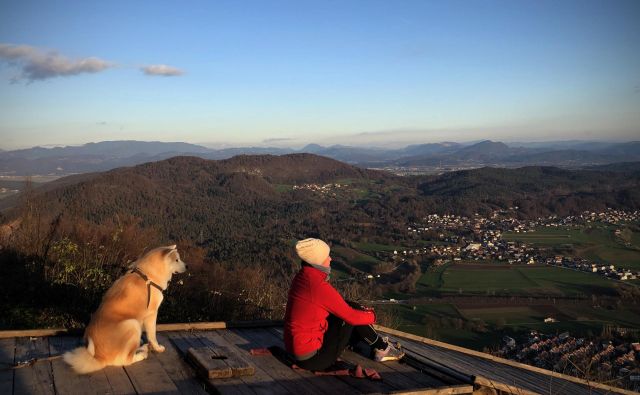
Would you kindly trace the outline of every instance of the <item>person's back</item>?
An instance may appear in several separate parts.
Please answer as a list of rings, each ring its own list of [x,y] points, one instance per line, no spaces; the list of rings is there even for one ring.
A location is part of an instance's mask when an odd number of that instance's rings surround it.
[[[319,239],[306,239],[296,243],[296,251],[303,261],[301,270],[295,275],[290,288],[285,316],[284,339],[286,349],[295,359],[300,367],[310,370],[322,370],[333,364],[352,337],[366,341],[375,351],[375,358],[380,361],[400,359],[404,354],[379,337],[371,325],[375,322],[375,313],[371,310],[353,309],[328,282],[331,258],[329,246]]]
[[[287,351],[295,355],[303,355],[316,350],[322,346],[323,337],[328,327],[327,318],[331,313],[351,325],[367,325],[375,322],[375,314],[371,311],[362,311],[351,308],[338,293],[326,280],[327,274],[304,263],[302,268],[291,283],[285,317],[284,338]]]

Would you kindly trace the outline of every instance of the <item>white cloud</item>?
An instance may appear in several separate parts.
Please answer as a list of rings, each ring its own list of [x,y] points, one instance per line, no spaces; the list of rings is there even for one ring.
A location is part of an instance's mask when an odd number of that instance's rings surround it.
[[[166,65],[160,64],[158,65],[150,65],[142,67],[141,70],[144,74],[151,76],[163,76],[167,77],[172,76],[179,76],[185,74],[181,69]]]
[[[21,69],[21,73],[12,79],[13,81],[24,80],[32,82],[56,77],[71,76],[86,73],[97,73],[105,70],[109,68],[115,67],[115,64],[95,57],[91,57],[76,59],[70,59],[54,51],[48,51],[25,45],[0,44],[0,59],[12,65],[17,66]]]

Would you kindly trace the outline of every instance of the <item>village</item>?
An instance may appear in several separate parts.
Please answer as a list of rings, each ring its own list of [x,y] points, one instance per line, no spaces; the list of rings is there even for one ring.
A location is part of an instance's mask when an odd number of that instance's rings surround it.
[[[307,190],[321,193],[322,194],[332,194],[332,196],[335,196],[334,190],[346,186],[338,183],[332,183],[323,185],[317,184],[311,184],[293,185],[292,188],[294,190]]]
[[[433,214],[424,217],[422,221],[407,227],[408,234],[420,238],[427,235],[437,238],[436,242],[426,247],[393,251],[393,260],[403,260],[410,256],[425,255],[433,257],[435,266],[450,262],[468,261],[489,262],[502,262],[512,264],[543,264],[598,274],[606,278],[623,281],[640,279],[640,272],[629,269],[619,268],[612,264],[598,264],[579,257],[558,255],[545,248],[537,248],[532,244],[506,240],[502,237],[505,232],[518,233],[532,233],[539,227],[553,228],[582,226],[596,222],[613,225],[636,222],[640,219],[640,211],[629,212],[609,209],[603,212],[585,212],[580,215],[561,218],[554,216],[532,220],[519,220],[508,214],[519,208],[515,206],[509,210],[496,211],[488,218],[477,215],[470,218],[447,214],[443,215]],[[614,236],[619,237],[621,232],[617,229]]]
[[[618,377],[624,380],[628,386],[636,391],[640,389],[640,343],[630,343],[625,338],[629,329],[617,328],[618,329],[605,328],[603,335],[599,341],[573,337],[568,331],[559,334],[549,335],[533,330],[519,343],[509,336],[505,336],[503,340],[504,346],[499,350],[491,354],[541,368],[583,377],[590,377],[597,380],[606,377]]]

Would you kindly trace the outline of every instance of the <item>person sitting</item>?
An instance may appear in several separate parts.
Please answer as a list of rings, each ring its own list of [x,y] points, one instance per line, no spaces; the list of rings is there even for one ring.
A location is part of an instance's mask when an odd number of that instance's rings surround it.
[[[399,360],[405,354],[379,335],[372,326],[376,319],[375,311],[363,307],[359,309],[351,307],[328,281],[331,268],[330,248],[323,240],[310,238],[296,242],[296,252],[303,262],[300,270],[295,276],[290,287],[286,309],[284,329],[284,341],[287,352],[294,357],[298,366],[311,371],[322,371],[333,365],[348,344],[354,345],[361,340],[365,341],[372,349],[373,358],[377,361]]]

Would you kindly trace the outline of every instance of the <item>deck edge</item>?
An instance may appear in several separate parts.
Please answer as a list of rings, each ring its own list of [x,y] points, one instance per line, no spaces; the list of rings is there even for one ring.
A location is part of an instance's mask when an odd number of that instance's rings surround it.
[[[373,325],[376,330],[423,343],[450,350],[490,360],[495,362],[546,375],[552,377],[570,381],[578,384],[585,385],[590,387],[627,395],[633,395],[637,393],[631,391],[584,379],[559,373],[514,361],[494,356],[489,354],[458,346],[423,337],[375,324]],[[495,383],[498,381],[489,380]]]

